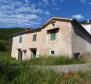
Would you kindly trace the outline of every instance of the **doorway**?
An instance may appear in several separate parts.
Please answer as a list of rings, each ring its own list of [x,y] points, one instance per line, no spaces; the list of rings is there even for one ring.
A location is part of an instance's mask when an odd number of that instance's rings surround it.
[[[36,54],[37,50],[38,49],[35,48],[31,49],[31,56],[32,58],[36,58]]]
[[[18,49],[18,60],[22,61],[22,50],[20,49]]]

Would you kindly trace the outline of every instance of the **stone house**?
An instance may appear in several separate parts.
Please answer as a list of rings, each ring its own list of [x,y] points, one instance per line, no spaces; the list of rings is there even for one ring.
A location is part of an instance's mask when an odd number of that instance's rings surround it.
[[[84,21],[80,22],[85,29],[91,34],[91,20],[86,20],[88,21]]]
[[[12,45],[11,57],[12,57],[18,60],[27,60],[33,58],[44,56],[44,57],[49,56],[66,56],[70,57],[70,58],[74,56],[78,56],[81,53],[87,52],[91,52],[91,37],[90,35],[80,23],[75,19],[61,18],[57,17],[53,17],[50,19],[39,28],[31,30],[27,30],[19,33],[13,34]]]

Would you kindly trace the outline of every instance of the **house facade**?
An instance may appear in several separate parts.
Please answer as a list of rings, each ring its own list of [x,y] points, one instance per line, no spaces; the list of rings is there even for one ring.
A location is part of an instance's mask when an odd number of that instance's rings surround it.
[[[55,17],[53,17],[50,19],[39,28],[37,29],[24,31],[13,35],[12,43],[12,47],[11,56],[12,57],[18,60],[27,60],[38,57],[45,56],[43,57],[52,56],[67,56],[71,58],[72,57],[75,55],[76,56],[80,54],[80,53],[87,52],[91,52],[91,37],[90,35],[77,20],[73,19],[63,18]]]

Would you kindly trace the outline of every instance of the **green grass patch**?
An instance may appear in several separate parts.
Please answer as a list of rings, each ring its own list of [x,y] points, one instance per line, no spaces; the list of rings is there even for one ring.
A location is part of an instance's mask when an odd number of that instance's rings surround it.
[[[43,69],[39,68],[31,68],[22,66],[20,67],[2,66],[4,67],[0,67],[1,68],[0,71],[0,84],[91,84],[91,71],[85,72],[86,73],[82,72],[77,72],[61,73],[57,73],[51,70],[49,70],[45,68],[44,69],[42,68]]]
[[[6,52],[0,52],[0,64],[14,65],[16,66],[17,65],[25,65],[23,66],[30,65],[48,65],[46,66],[51,65],[63,65],[76,64],[81,64],[86,62],[84,61],[79,59],[75,59],[61,56],[57,56],[51,57],[53,56],[45,57],[47,56],[38,58],[31,59],[27,61],[19,61],[12,58],[11,59],[10,53]]]
[[[10,53],[8,52],[0,52],[0,64],[11,65],[21,65],[21,62],[16,60],[12,58],[11,57]]]
[[[47,57],[43,57],[32,59],[28,61],[24,61],[23,64],[24,64],[27,65],[25,64],[32,65],[63,65],[74,64],[78,64],[85,63],[85,62],[79,59],[70,58],[61,56],[55,57],[51,57],[53,56],[49,57],[45,58]]]
[[[45,58],[41,57],[41,58],[32,59],[28,61],[21,62],[11,58],[9,53],[7,52],[0,52],[0,84],[91,84],[91,71],[85,73],[81,72],[71,72],[67,74],[68,73],[57,73],[51,70],[45,68],[31,67],[25,65],[57,65],[70,64],[85,63],[79,59],[79,60],[67,58],[68,57],[63,58],[65,57],[49,57]]]

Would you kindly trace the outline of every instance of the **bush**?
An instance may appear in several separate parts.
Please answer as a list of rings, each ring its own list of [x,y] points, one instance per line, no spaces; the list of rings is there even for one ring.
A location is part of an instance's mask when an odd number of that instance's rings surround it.
[[[9,66],[5,65],[2,65],[4,64],[0,65],[0,83],[3,84],[10,84],[11,81],[20,74],[20,69],[19,68],[15,68],[8,65]]]

